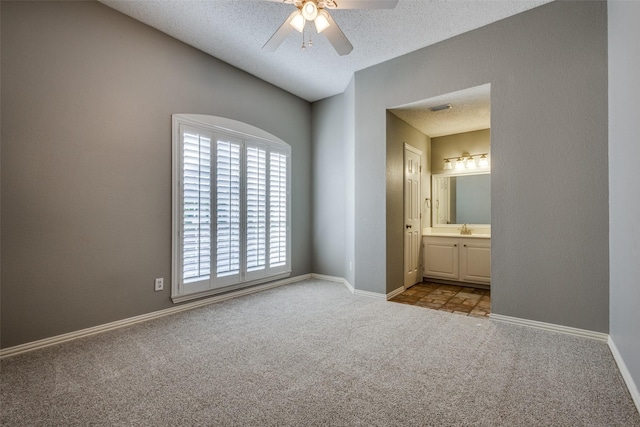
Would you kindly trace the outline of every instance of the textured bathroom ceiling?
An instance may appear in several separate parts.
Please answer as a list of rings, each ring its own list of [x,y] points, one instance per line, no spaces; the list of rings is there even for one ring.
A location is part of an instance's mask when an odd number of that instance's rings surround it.
[[[429,137],[436,137],[490,128],[490,84],[484,85],[455,92],[394,108],[389,110],[395,115]],[[439,111],[431,111],[432,107],[441,106],[449,103],[452,108]]]
[[[343,92],[355,72],[360,70],[546,3],[551,0],[400,0],[394,10],[331,10],[331,14],[353,45],[353,50],[348,56],[339,56],[322,35],[316,35],[312,25],[308,25],[313,43],[311,48],[302,51],[302,35],[294,31],[274,53],[265,52],[260,49],[294,9],[294,5],[262,0],[99,0],[104,4],[306,100],[315,101]]]

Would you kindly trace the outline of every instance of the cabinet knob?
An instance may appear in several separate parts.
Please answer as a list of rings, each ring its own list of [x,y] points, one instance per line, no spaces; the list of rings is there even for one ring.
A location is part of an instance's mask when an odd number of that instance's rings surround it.
[[[406,229],[412,228],[412,225],[408,224],[406,225]]]
[[[467,245],[465,244],[462,246],[467,247]]]
[[[454,244],[454,247],[457,247],[457,244]]]

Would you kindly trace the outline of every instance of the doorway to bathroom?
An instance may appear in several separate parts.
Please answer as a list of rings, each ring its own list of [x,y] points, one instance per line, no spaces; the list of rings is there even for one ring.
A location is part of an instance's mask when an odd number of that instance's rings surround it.
[[[491,182],[490,85],[486,84],[388,109],[387,120],[387,182],[403,182],[401,213],[395,202],[388,203],[387,216],[403,220],[387,220],[395,236],[387,244],[388,255],[399,260],[393,244],[402,245],[402,277],[396,279],[403,285],[390,297],[391,301],[484,318],[490,314],[491,299]],[[412,166],[421,163],[421,174],[417,176]],[[399,167],[398,153],[402,152],[402,171]],[[388,278],[392,278],[399,269],[394,268]]]

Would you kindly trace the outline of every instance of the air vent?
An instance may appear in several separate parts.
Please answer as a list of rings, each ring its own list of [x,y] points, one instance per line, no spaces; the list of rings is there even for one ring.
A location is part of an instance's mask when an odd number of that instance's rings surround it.
[[[431,111],[434,112],[451,109],[453,105],[449,104],[443,104],[441,105],[435,106],[430,108]]]

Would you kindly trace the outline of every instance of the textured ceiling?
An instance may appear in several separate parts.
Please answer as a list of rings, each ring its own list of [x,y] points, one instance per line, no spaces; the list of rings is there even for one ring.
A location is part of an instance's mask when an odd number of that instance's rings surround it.
[[[484,85],[455,92],[391,109],[392,113],[429,137],[436,137],[490,128],[490,84]],[[450,103],[452,108],[439,111],[431,111],[430,108]]]
[[[104,4],[306,100],[315,101],[343,92],[355,72],[360,70],[543,4],[551,0],[400,0],[393,10],[331,10],[331,14],[355,48],[349,55],[339,56],[323,35],[316,35],[312,25],[308,25],[313,43],[313,48],[302,50],[302,35],[294,31],[275,52],[265,52],[260,49],[294,9],[293,5],[264,0],[99,0]]]

